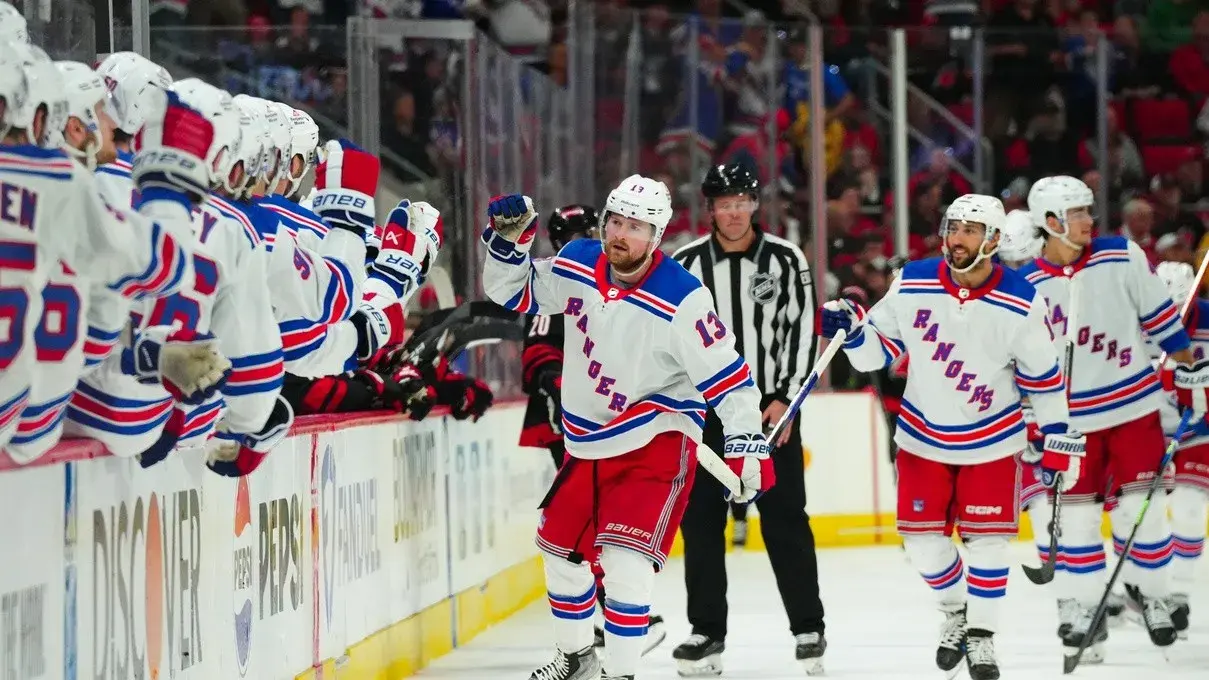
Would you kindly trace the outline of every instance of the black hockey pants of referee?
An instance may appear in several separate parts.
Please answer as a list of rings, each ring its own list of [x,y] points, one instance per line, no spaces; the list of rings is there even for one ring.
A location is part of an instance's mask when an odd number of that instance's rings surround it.
[[[762,535],[793,635],[824,631],[824,611],[820,596],[814,538],[805,509],[804,467],[799,422],[795,421],[792,434],[786,445],[775,449],[772,454],[776,477],[775,486],[756,501]],[[727,633],[727,577],[725,560],[726,540],[724,536],[728,507],[721,484],[705,470],[698,468],[681,527],[684,546],[687,613],[693,633],[724,640]],[[717,453],[723,450],[722,425],[712,410],[708,414],[703,439]],[[767,398],[761,408],[772,401]]]

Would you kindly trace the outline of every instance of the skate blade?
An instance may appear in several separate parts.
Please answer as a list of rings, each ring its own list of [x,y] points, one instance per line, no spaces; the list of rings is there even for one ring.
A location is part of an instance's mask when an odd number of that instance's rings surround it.
[[[692,678],[693,677],[713,677],[720,676],[723,671],[720,655],[714,655],[697,661],[677,659],[677,672],[680,677]]]
[[[822,656],[817,658],[805,659],[799,660],[807,676],[821,676],[825,674]]]
[[[667,633],[664,625],[660,624],[658,625],[649,627],[644,642],[645,645],[641,656],[645,656],[658,647],[667,637]]]

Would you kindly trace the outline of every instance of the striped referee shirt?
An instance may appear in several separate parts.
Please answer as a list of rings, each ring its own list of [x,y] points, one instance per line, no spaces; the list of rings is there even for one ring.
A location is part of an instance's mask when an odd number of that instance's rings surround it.
[[[745,358],[762,393],[772,395],[787,403],[795,395],[811,369],[815,354],[813,282],[806,258],[799,248],[787,240],[757,230],[755,239],[745,252],[724,252],[712,235],[695,240],[676,251],[672,256],[699,279],[713,296],[717,311],[723,322],[734,334],[736,351]]]

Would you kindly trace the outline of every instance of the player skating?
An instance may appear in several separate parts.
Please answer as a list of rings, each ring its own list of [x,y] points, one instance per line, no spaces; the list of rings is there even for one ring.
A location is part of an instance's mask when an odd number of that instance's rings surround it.
[[[912,358],[896,434],[898,483],[897,526],[910,559],[936,593],[945,617],[935,662],[950,678],[957,674],[964,655],[973,680],[995,680],[1000,674],[993,642],[1010,568],[1008,544],[1017,534],[1019,464],[1015,454],[1026,446],[1020,396],[1028,394],[1045,437],[1043,463],[1047,469],[1065,473],[1068,484],[1076,478],[1084,444],[1083,436],[1069,428],[1063,377],[1045,320],[1047,307],[1042,297],[1018,274],[992,261],[1006,217],[998,198],[965,194],[948,207],[940,229],[945,257],[907,263],[883,300],[867,312],[847,299],[824,304],[820,327],[827,338],[846,330],[845,350],[855,370],[878,371],[906,351]],[[955,527],[967,547],[964,562],[950,536]]]
[[[1202,422],[1188,439],[1182,442],[1175,455],[1174,485],[1168,497],[1172,524],[1173,554],[1170,602],[1173,626],[1181,639],[1186,638],[1190,620],[1190,596],[1195,580],[1196,566],[1203,552],[1209,511],[1209,427]],[[1197,297],[1184,320],[1185,329],[1191,335],[1193,356],[1198,361],[1204,360],[1209,350],[1209,301]],[[1195,271],[1189,264],[1178,262],[1162,262],[1156,269],[1156,273],[1164,282],[1174,302],[1179,303],[1187,299],[1197,284]],[[1174,431],[1178,415],[1174,402],[1174,394],[1170,394],[1169,407],[1162,410],[1164,431],[1169,437]]]
[[[672,212],[669,192],[663,184],[634,174],[609,194],[604,209],[602,239],[581,239],[567,244],[555,258],[533,262],[528,254],[537,229],[537,215],[528,197],[509,195],[490,202],[490,224],[482,234],[488,248],[483,285],[492,300],[518,312],[565,315],[566,332],[562,382],[563,428],[569,454],[543,504],[538,536],[555,623],[555,660],[533,672],[531,680],[596,680],[603,672],[592,645],[597,592],[588,559],[599,550],[608,597],[603,601],[609,679],[633,679],[647,626],[655,572],[663,566],[684,510],[696,466],[694,455],[708,402],[719,414],[725,426],[727,462],[743,482],[748,502],[774,482],[768,444],[762,432],[758,395],[745,362],[735,353],[732,335],[719,321],[708,292],[683,267],[657,249]]]
[[[561,467],[566,455],[566,446],[563,438],[561,385],[564,345],[563,315],[536,314],[527,317],[523,354],[523,390],[529,395],[519,445],[549,449],[556,469]],[[582,238],[598,238],[599,216],[594,207],[576,204],[555,210],[547,220],[547,234],[554,251],[559,252],[568,242]],[[643,655],[650,652],[666,638],[662,615],[650,614]],[[594,646],[601,648],[606,643],[598,611],[594,635]],[[604,598],[599,563],[593,560],[593,572],[596,577],[598,597]]]
[[[1069,395],[1072,426],[1088,434],[1087,454],[1077,484],[1065,491],[1060,521],[1062,566],[1055,584],[1063,601],[1060,633],[1067,656],[1074,656],[1087,636],[1091,636],[1084,659],[1092,663],[1102,660],[1107,628],[1103,622],[1092,631],[1092,618],[1105,589],[1105,553],[1100,531],[1102,510],[1109,509],[1114,536],[1121,540],[1129,534],[1164,453],[1165,443],[1158,410],[1161,399],[1159,380],[1147,356],[1147,337],[1180,364],[1192,364],[1188,335],[1181,325],[1178,311],[1139,247],[1122,237],[1093,237],[1092,191],[1078,179],[1062,176],[1042,179],[1032,187],[1028,201],[1033,221],[1045,236],[1041,257],[1019,270],[1050,303],[1049,321],[1057,344],[1074,343]],[[1172,551],[1164,498],[1158,495],[1142,522],[1122,574],[1131,605],[1139,609],[1154,645],[1170,646],[1176,639],[1168,605],[1167,565]],[[1043,494],[1030,502],[1029,509],[1039,545],[1049,543],[1046,530],[1052,511]],[[1186,385],[1201,378],[1199,372],[1181,368],[1176,379]],[[1035,496],[1027,481],[1022,496],[1027,500]]]

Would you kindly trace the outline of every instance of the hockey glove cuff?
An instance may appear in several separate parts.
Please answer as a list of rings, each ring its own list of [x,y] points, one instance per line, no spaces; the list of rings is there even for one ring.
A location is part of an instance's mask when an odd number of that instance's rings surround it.
[[[381,309],[369,304],[362,304],[350,317],[349,321],[353,324],[357,334],[356,358],[361,362],[369,362],[377,356],[379,351],[401,342],[406,330],[402,303],[394,302]]]
[[[828,339],[834,338],[841,329],[850,337],[853,333],[853,329],[858,328],[864,321],[866,314],[864,307],[857,303],[846,299],[828,301],[820,308],[816,318],[816,333]]]
[[[323,148],[323,161],[318,164],[315,173],[316,179],[311,208],[331,227],[349,230],[363,238],[374,230],[376,215],[374,199],[377,189],[381,166],[379,159],[347,140],[330,140]]]
[[[1085,438],[1082,434],[1063,425],[1051,425],[1038,429],[1037,433],[1043,437],[1039,449],[1032,443],[1021,456],[1024,462],[1040,467],[1042,484],[1051,488],[1055,488],[1057,477],[1061,473],[1061,488],[1056,490],[1066,492],[1073,488],[1078,480],[1081,468],[1081,460],[1085,457],[1086,443]]]
[[[1209,359],[1205,359],[1190,365],[1177,365],[1171,373],[1171,379],[1176,395],[1177,402],[1183,407],[1194,411],[1194,420],[1200,420],[1209,410]]]
[[[287,437],[294,420],[293,409],[285,399],[278,395],[268,420],[258,433],[240,435],[220,430],[215,437],[221,443],[208,453],[206,464],[214,473],[229,477],[241,477],[250,474],[256,470],[269,452]]]
[[[198,111],[184,104],[174,92],[157,90],[151,101],[144,126],[137,134],[133,144],[137,151],[132,166],[132,178],[140,193],[158,189],[186,195],[191,202],[198,202],[207,194],[212,183],[212,175],[207,158],[214,141],[213,124]]]
[[[131,339],[129,327],[120,358],[120,365],[124,373],[135,376],[138,381],[147,384],[161,383],[177,402],[189,405],[199,405],[221,389],[231,371],[231,362],[218,352],[216,340],[212,334],[176,329],[170,326],[154,326],[143,329]]]
[[[764,434],[741,434],[726,437],[724,443],[723,457],[728,466],[740,479],[742,486],[742,493],[735,497],[728,489],[725,493],[725,500],[729,502],[748,503],[754,501],[775,484],[775,472],[770,455],[771,449]]]

